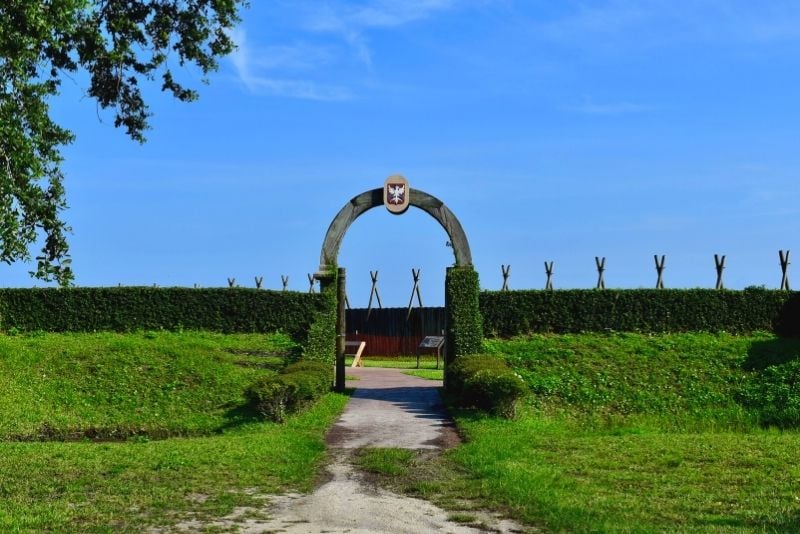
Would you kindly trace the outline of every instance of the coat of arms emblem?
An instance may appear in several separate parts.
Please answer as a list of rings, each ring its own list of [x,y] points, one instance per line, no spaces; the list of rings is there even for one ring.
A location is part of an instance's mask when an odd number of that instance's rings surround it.
[[[401,214],[409,207],[409,200],[410,188],[408,182],[403,176],[397,175],[393,175],[388,178],[384,185],[384,204],[389,211],[394,214]]]
[[[388,202],[392,204],[399,205],[403,204],[405,200],[405,185],[400,183],[388,183],[387,186],[387,192]]]

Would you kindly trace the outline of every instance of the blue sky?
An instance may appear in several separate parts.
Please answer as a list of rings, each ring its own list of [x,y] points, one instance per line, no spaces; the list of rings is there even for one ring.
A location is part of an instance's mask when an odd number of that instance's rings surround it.
[[[137,145],[113,128],[113,118],[82,95],[87,85],[80,77],[67,81],[52,108],[59,122],[77,132],[77,142],[65,150],[73,264],[78,285],[224,286],[228,277],[253,287],[253,276],[264,276],[266,287],[280,288],[280,275],[289,275],[291,289],[307,290],[306,274],[315,271],[326,226],[347,200],[400,172],[413,186],[443,199],[464,224],[484,289],[501,287],[500,264],[511,264],[511,288],[540,288],[545,284],[544,261],[554,261],[556,288],[592,288],[596,280],[594,256],[607,256],[606,284],[610,287],[652,287],[655,283],[654,254],[666,254],[666,287],[714,287],[714,253],[727,254],[726,286],[779,285],[778,249],[791,249],[800,259],[800,4],[794,1],[704,0],[678,1],[642,0],[553,1],[469,0],[253,1],[234,36],[241,47],[201,89],[201,100],[187,106],[149,90],[154,115],[147,145]],[[355,306],[365,305],[370,289],[369,270],[379,270],[379,287],[385,305],[406,306],[411,292],[411,268],[421,268],[424,304],[442,304],[444,268],[454,261],[443,229],[418,209],[396,218],[381,208],[368,212],[351,227],[341,249],[340,264],[348,269],[350,299]],[[12,286],[43,285],[27,277],[28,265],[4,267],[3,283]],[[184,80],[200,82],[196,72],[179,71]]]

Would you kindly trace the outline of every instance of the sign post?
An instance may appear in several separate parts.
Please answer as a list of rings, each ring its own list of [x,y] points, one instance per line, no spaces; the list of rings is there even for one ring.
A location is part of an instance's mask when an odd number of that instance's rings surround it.
[[[431,348],[436,349],[436,369],[439,369],[439,361],[441,354],[441,349],[444,345],[445,341],[445,336],[426,336],[421,342],[417,349],[417,369],[420,369],[420,349]]]

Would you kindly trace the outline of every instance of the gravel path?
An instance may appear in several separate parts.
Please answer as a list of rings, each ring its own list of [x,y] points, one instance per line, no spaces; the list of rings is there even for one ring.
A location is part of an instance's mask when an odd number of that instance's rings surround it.
[[[366,368],[348,369],[348,374],[359,378],[347,384],[357,388],[341,417],[328,433],[327,442],[329,447],[351,449],[370,447],[392,447],[410,449],[441,449],[456,445],[460,441],[451,420],[444,411],[437,389],[442,386],[442,382],[422,379],[404,374],[396,369]]]
[[[330,479],[311,494],[293,494],[264,497],[267,502],[262,510],[238,509],[230,516],[210,524],[184,523],[179,529],[193,531],[201,527],[214,527],[246,533],[280,532],[285,533],[415,534],[436,532],[454,534],[488,532],[448,521],[449,513],[424,500],[398,495],[370,484],[347,460],[353,450],[366,447],[394,447],[412,449],[441,449],[456,445],[460,441],[451,421],[444,411],[436,388],[442,383],[409,376],[396,369],[359,368],[346,370],[360,380],[347,382],[349,386],[357,388],[341,417],[328,433],[327,442],[336,460],[327,467]],[[489,514],[470,511],[470,515],[478,516],[491,532],[528,532],[518,524]],[[252,518],[254,512],[264,512],[270,519]]]

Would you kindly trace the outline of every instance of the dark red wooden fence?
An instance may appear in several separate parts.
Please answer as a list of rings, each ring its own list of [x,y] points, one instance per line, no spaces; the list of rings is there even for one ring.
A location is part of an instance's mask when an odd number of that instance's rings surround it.
[[[418,346],[423,337],[431,335],[443,335],[445,327],[445,307],[428,307],[426,308],[413,308],[409,314],[407,308],[393,308],[373,309],[368,313],[368,309],[349,309],[346,313],[347,341],[366,341],[365,356],[388,355],[415,355]]]

